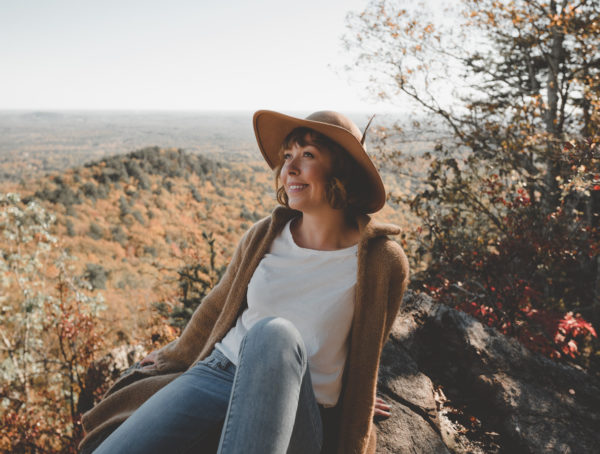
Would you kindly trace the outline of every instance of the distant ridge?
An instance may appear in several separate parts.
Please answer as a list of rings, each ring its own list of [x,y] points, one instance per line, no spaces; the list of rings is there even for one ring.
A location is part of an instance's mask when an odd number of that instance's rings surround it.
[[[259,157],[251,124],[251,113],[229,112],[214,113],[210,112],[80,111],[0,111],[0,181],[26,181],[44,174],[61,171],[109,156],[156,145],[162,148],[176,148],[217,158],[225,154],[229,156],[240,154]]]
[[[85,164],[83,168],[91,170],[91,179],[82,179],[81,168],[71,169],[65,173],[72,173],[73,179],[67,183],[64,178],[59,175],[50,176],[43,188],[35,192],[34,197],[54,203],[60,203],[65,206],[82,203],[82,198],[86,197],[93,200],[100,198],[106,198],[111,188],[118,184],[133,184],[143,190],[151,189],[151,177],[159,177],[163,180],[171,178],[181,178],[187,181],[192,174],[204,178],[209,175],[212,180],[221,168],[228,167],[225,163],[219,162],[204,156],[186,152],[181,149],[162,149],[158,147],[148,147],[126,154],[113,156]]]

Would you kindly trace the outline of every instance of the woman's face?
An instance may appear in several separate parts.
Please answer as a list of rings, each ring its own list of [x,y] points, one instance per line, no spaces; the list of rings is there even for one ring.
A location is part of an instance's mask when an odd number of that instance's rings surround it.
[[[296,143],[291,148],[283,151],[283,164],[280,174],[281,180],[288,198],[288,204],[290,208],[298,210],[304,213],[316,212],[325,208],[331,208],[327,200],[327,188],[333,165],[333,157],[328,150],[320,149],[310,144],[303,146]]]

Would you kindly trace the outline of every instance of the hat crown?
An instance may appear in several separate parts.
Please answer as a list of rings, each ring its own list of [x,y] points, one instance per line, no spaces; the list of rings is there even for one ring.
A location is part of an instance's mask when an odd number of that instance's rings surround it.
[[[360,142],[361,142],[362,135],[359,129],[354,122],[344,115],[340,113],[333,111],[320,111],[310,114],[305,120],[315,121],[332,125],[337,126],[343,128],[349,132]]]

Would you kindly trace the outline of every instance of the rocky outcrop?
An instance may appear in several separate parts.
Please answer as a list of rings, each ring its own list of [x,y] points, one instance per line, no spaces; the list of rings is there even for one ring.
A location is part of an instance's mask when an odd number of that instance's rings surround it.
[[[378,390],[380,395],[392,405],[392,418],[379,421],[378,453],[591,453],[600,450],[600,381],[581,370],[555,362],[529,351],[519,343],[482,324],[466,314],[436,303],[426,295],[407,292],[402,312],[397,319],[381,359]]]

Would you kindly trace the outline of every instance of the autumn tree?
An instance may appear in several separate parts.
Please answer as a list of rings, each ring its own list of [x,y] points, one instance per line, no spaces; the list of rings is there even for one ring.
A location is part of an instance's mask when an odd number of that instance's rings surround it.
[[[170,326],[178,330],[183,330],[202,300],[219,281],[226,269],[225,265],[218,267],[215,262],[216,255],[214,234],[203,232],[202,237],[209,247],[209,258],[200,255],[196,250],[185,250],[180,258],[185,262],[177,269],[178,281],[178,290],[175,303],[170,305],[163,301],[154,303],[154,307],[159,315],[165,318]]]
[[[0,451],[30,453],[38,452],[61,453],[77,452],[76,446],[83,435],[79,416],[94,403],[80,396],[99,397],[103,380],[90,381],[87,373],[102,344],[102,333],[96,325],[96,315],[102,308],[102,299],[93,293],[89,283],[76,277],[70,268],[71,259],[62,254],[50,230],[56,218],[35,201],[23,203],[17,194],[0,194],[0,289],[0,341]]]
[[[385,148],[394,167],[421,173],[423,183],[418,191],[398,196],[423,220],[413,239],[424,261],[424,271],[415,277],[415,283],[446,301],[471,312],[509,334],[515,335],[528,345],[553,357],[578,357],[585,346],[587,361],[591,358],[590,341],[595,332],[589,321],[600,323],[600,281],[598,216],[600,212],[600,169],[597,142],[600,122],[600,5],[597,1],[463,0],[442,11],[434,11],[424,3],[416,5],[404,1],[373,0],[362,13],[349,15],[346,47],[356,55],[356,64],[371,74],[370,85],[375,96],[414,107],[410,133],[425,135],[435,143],[426,157],[427,169],[415,169],[396,148]],[[389,138],[407,133],[406,127],[388,133]]]

